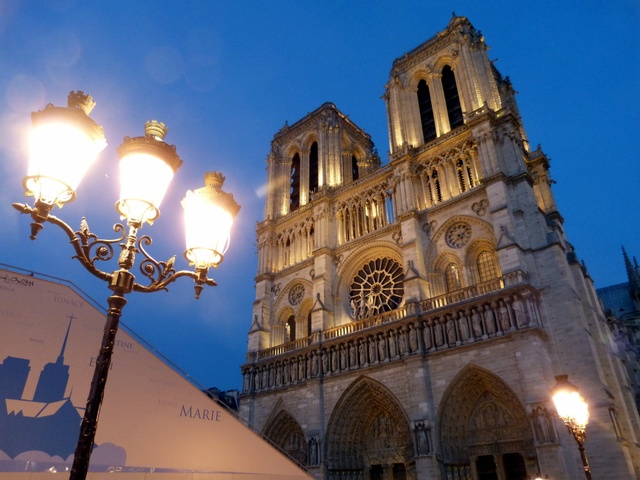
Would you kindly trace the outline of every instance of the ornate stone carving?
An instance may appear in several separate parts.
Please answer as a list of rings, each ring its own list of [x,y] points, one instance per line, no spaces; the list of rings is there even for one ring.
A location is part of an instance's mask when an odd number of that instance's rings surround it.
[[[290,289],[288,297],[289,303],[294,306],[300,304],[300,303],[304,297],[305,289],[304,285],[300,284],[296,284]]]
[[[474,212],[475,213],[479,216],[483,216],[486,212],[488,205],[488,201],[485,199],[483,199],[478,202],[474,202],[471,207]]]
[[[471,237],[471,227],[468,223],[460,222],[450,227],[445,234],[445,240],[448,246],[452,248],[461,248],[465,246],[469,241]]]
[[[396,261],[389,258],[378,258],[367,263],[356,275],[350,288],[350,303],[353,317],[359,319],[380,314],[397,308],[402,301],[404,290],[402,279],[404,274],[401,267]]]

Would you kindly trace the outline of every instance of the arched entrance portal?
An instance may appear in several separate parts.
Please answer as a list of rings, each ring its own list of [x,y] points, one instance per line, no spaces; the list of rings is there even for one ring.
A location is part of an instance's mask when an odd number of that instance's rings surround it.
[[[295,419],[287,412],[282,410],[269,422],[264,431],[264,435],[268,438],[281,449],[303,466],[307,466],[307,444],[303,430]]]
[[[326,435],[326,466],[329,480],[341,480],[346,478],[356,480],[376,480],[380,479],[409,480],[415,479],[412,436],[405,413],[397,399],[385,386],[371,379],[363,377],[354,382],[344,393],[332,413]]]
[[[493,374],[476,367],[466,367],[451,384],[441,403],[438,426],[440,459],[443,478],[454,478],[464,480],[526,480],[538,470],[533,434],[525,409],[515,393],[503,381]]]

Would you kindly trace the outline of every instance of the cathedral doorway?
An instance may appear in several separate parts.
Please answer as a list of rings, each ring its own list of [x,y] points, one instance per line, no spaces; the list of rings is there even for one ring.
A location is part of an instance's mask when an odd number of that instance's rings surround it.
[[[441,403],[438,423],[440,469],[444,478],[459,478],[463,480],[526,480],[538,470],[533,433],[524,407],[515,393],[503,381],[493,374],[476,367],[467,367],[452,382]]]
[[[282,450],[301,465],[306,466],[308,457],[307,444],[303,430],[298,423],[288,412],[281,410],[268,424],[263,434]]]
[[[415,479],[414,450],[409,423],[402,407],[393,393],[382,384],[366,377],[357,380],[345,391],[331,415],[326,436],[326,463],[329,480],[345,479],[372,480],[384,479],[403,480]]]

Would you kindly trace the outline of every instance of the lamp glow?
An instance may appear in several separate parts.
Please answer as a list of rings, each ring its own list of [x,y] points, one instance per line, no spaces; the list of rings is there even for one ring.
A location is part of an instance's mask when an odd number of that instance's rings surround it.
[[[205,187],[187,192],[182,202],[185,217],[186,245],[185,258],[197,269],[206,269],[217,266],[222,260],[230,242],[230,230],[234,219],[240,208],[234,200],[232,195],[222,191],[221,187],[225,179],[220,173],[210,172],[205,175]]]
[[[122,217],[127,219],[128,223],[139,228],[145,222],[151,224],[160,214],[159,207],[175,172],[182,163],[175,151],[175,147],[167,144],[162,140],[167,131],[166,126],[160,122],[152,121],[145,124],[145,136],[132,138],[126,137],[122,145],[118,148],[121,186],[120,198],[116,204],[116,208]]]
[[[563,374],[556,376],[556,384],[552,390],[551,395],[557,411],[558,415],[565,424],[568,430],[577,442],[586,479],[591,480],[591,473],[584,447],[584,443],[586,436],[586,428],[589,418],[588,406],[585,400],[579,393],[577,387],[568,381],[568,375]]]
[[[83,176],[98,155],[106,146],[102,128],[87,116],[96,104],[91,97],[79,91],[68,94],[68,107],[56,107],[50,104],[42,110],[32,114],[33,127],[30,138],[30,157],[27,177],[23,181],[26,196],[35,196],[36,203],[42,203],[51,207],[55,204],[59,207],[75,199],[76,190]]]
[[[85,217],[80,223],[80,228],[76,231],[61,219],[49,214],[55,205],[60,206],[75,199],[75,190],[87,168],[106,144],[103,129],[87,116],[95,104],[92,97],[80,92],[70,92],[67,107],[46,106],[43,110],[32,113],[31,151],[27,177],[22,181],[27,195],[36,197],[34,206],[13,202],[14,209],[32,218],[30,239],[34,240],[47,222],[60,228],[66,234],[75,253],[73,257],[89,272],[108,284],[111,295],[107,298],[108,306],[101,347],[94,363],[94,371],[70,472],[69,480],[86,480],[95,440],[99,416],[122,311],[127,302],[125,296],[133,292],[150,293],[167,290],[168,285],[182,277],[194,279],[195,299],[198,299],[204,287],[218,285],[208,275],[208,266],[217,266],[229,244],[229,231],[233,219],[240,207],[233,200],[233,196],[220,191],[224,176],[212,173],[205,176],[206,187],[189,193],[183,204],[193,204],[192,223],[204,228],[191,233],[187,258],[197,265],[194,271],[174,269],[175,255],[166,261],[155,260],[144,247],[153,242],[147,234],[138,238],[138,231],[144,222],[151,223],[159,216],[159,206],[175,172],[182,164],[175,147],[162,141],[168,129],[164,124],[154,121],[145,123],[145,137],[126,137],[118,149],[121,177],[121,196],[116,205],[118,212],[127,220],[128,230],[120,223],[113,227],[119,236],[113,239],[101,239],[91,231]],[[98,263],[115,259],[115,244],[120,246],[116,269],[110,272],[101,270]],[[139,266],[141,277],[146,280],[139,284],[132,272],[137,254],[145,257]]]
[[[578,428],[584,431],[588,423],[589,417],[588,407],[584,399],[579,393],[577,387],[569,382],[567,375],[560,375],[556,377],[557,383],[552,392],[552,398],[559,416],[565,424],[570,425],[574,428]]]

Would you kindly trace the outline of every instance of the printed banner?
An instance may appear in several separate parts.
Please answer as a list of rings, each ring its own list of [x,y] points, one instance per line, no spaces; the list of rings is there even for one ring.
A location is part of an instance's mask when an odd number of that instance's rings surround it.
[[[0,471],[2,479],[34,478],[36,472],[64,472],[70,469],[104,327],[105,315],[67,285],[0,269]],[[211,399],[121,328],[118,332],[90,465],[90,476],[105,472],[126,477],[128,473],[169,474],[184,473],[205,474],[206,478],[305,479],[312,478],[249,429],[230,412]]]

